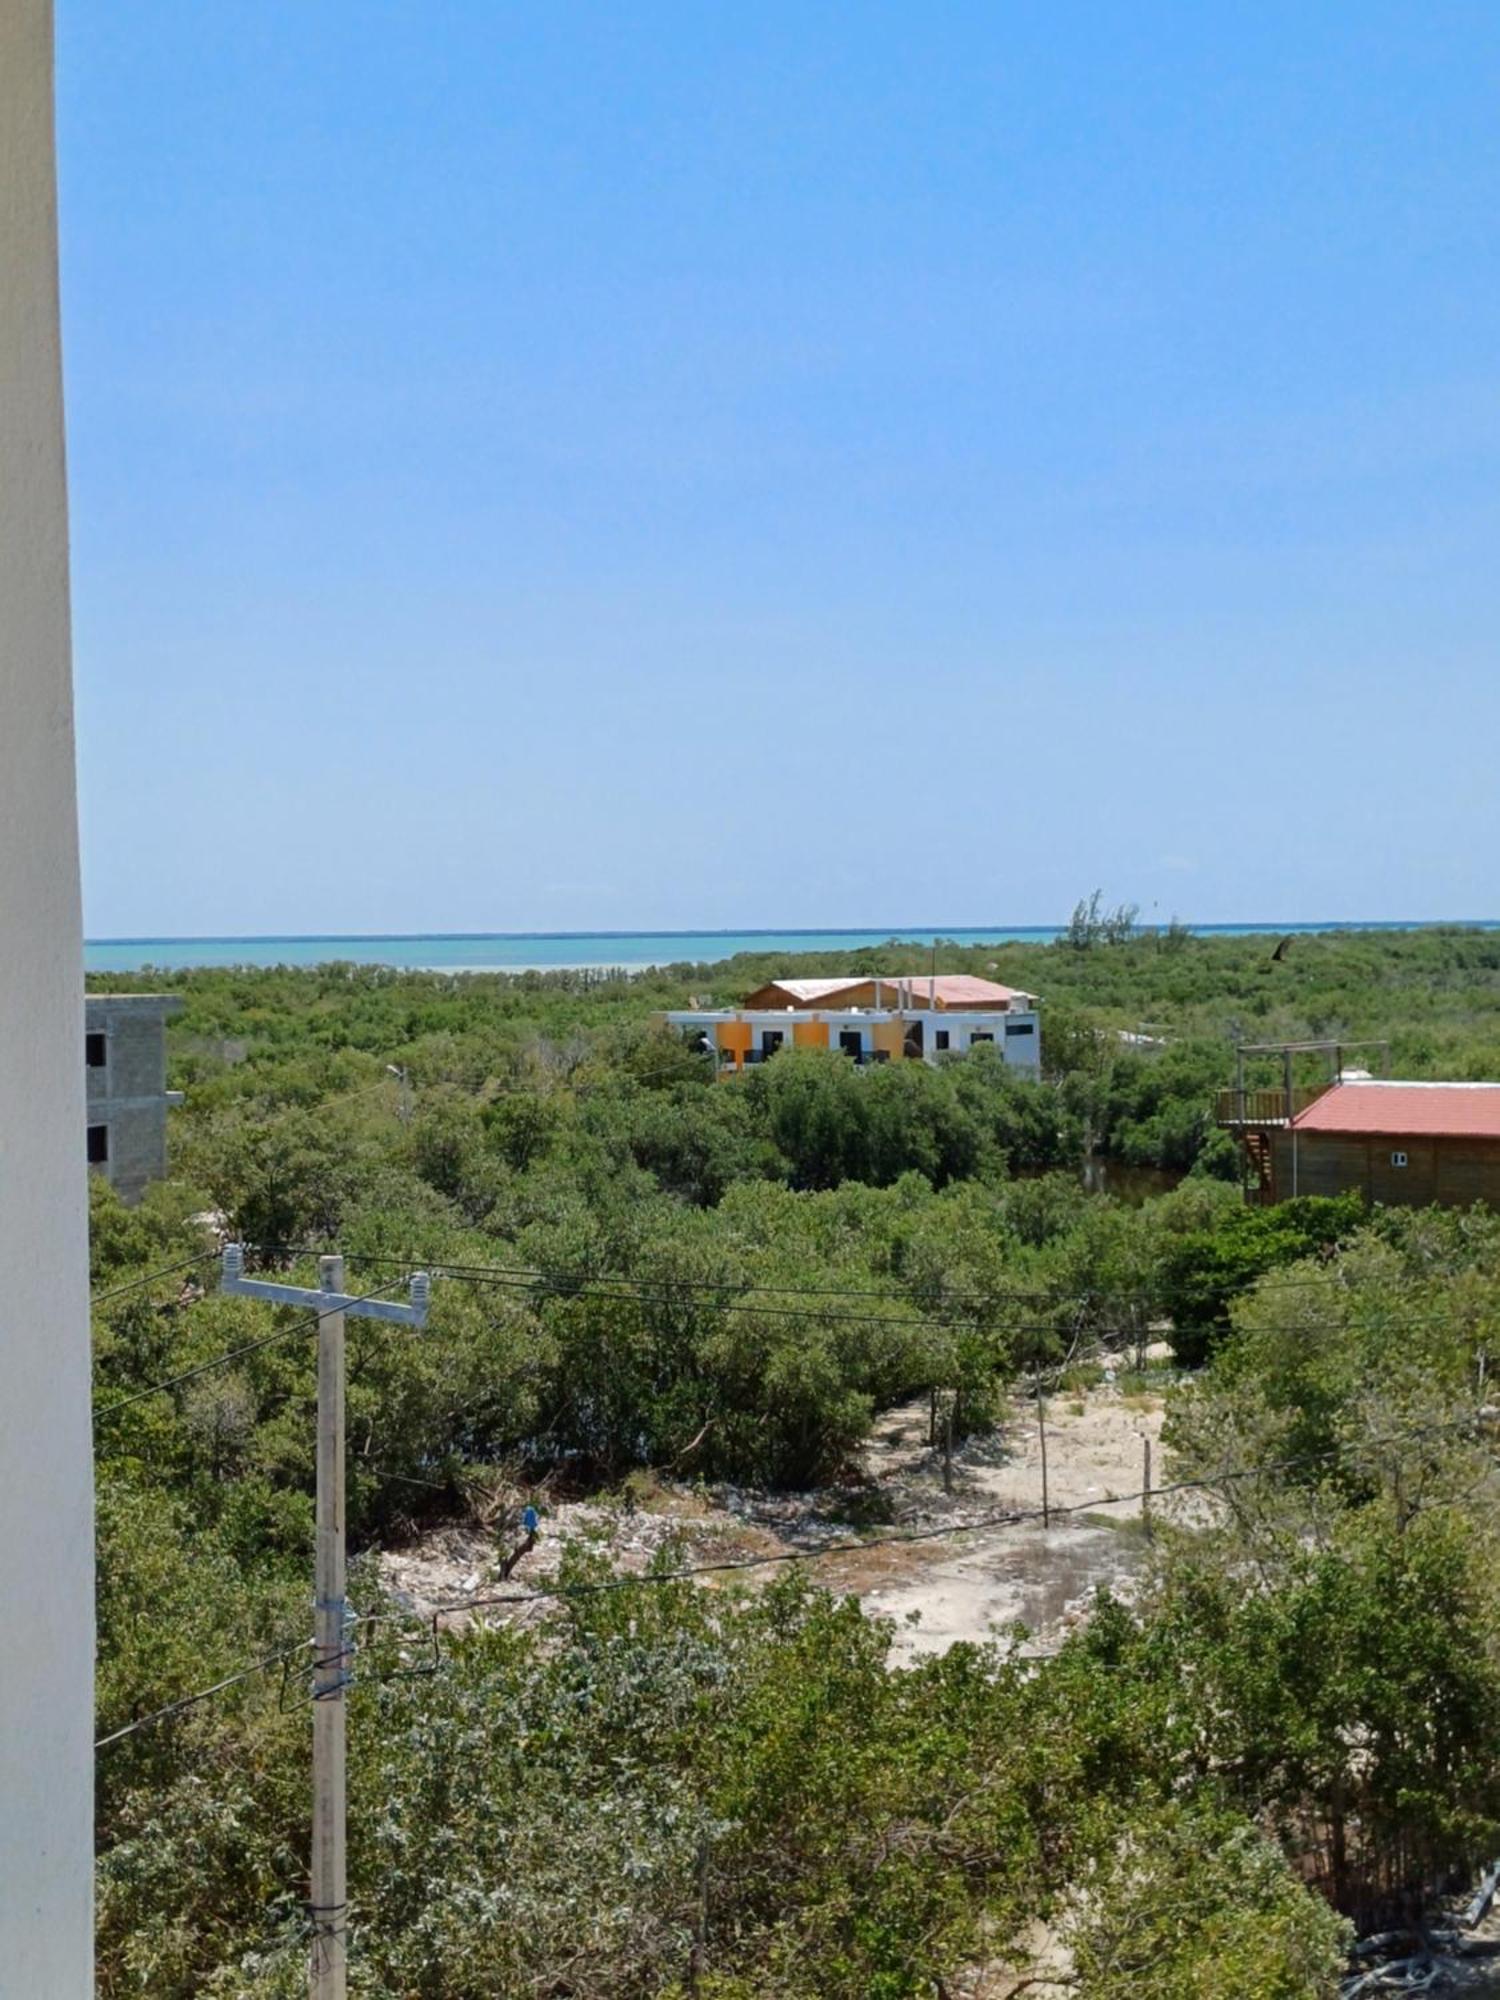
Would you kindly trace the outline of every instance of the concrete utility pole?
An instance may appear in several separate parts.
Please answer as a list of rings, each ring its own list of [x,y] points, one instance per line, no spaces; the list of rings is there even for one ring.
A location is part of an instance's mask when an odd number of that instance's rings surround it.
[[[346,1798],[346,1691],[352,1680],[346,1589],[345,1453],[345,1320],[349,1314],[422,1327],[426,1322],[430,1282],[425,1272],[410,1278],[408,1306],[344,1294],[344,1260],[337,1254],[319,1259],[319,1291],[244,1278],[242,1245],[224,1250],[221,1290],[275,1303],[311,1308],[318,1314],[318,1372],[313,1719],[313,1795],[310,1908],[312,1924],[309,1971],[309,2000],[345,2000],[347,1967]]]
[[[386,1064],[386,1073],[399,1081],[400,1087],[399,1118],[403,1124],[409,1123],[411,1114],[411,1102],[409,1072],[405,1067],[392,1064]]]
[[[346,1964],[346,1688],[351,1677],[346,1670],[345,1347],[345,1308],[325,1309],[319,1318],[316,1472],[313,1723],[313,1805],[310,1900],[313,1932],[309,1987],[312,2000],[344,2000]],[[343,1294],[344,1266],[342,1255],[319,1259],[320,1290],[331,1298]]]

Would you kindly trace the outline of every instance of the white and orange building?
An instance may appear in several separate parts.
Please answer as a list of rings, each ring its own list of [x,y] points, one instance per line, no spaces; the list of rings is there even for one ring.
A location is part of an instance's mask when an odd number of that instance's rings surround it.
[[[702,1037],[703,1045],[714,1053],[722,1073],[736,1073],[789,1047],[835,1048],[861,1064],[908,1060],[934,1061],[968,1053],[975,1045],[992,1044],[1008,1066],[1032,1078],[1041,1075],[1041,1038],[1035,996],[971,975],[936,974],[889,977],[852,976],[776,979],[749,994],[737,1009],[673,1011],[664,1017],[670,1025]]]

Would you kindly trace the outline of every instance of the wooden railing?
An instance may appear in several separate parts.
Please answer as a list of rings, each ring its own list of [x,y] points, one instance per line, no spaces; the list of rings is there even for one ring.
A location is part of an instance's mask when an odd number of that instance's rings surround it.
[[[1308,1087],[1294,1087],[1289,1095],[1284,1087],[1221,1090],[1217,1096],[1216,1122],[1223,1126],[1245,1125],[1256,1126],[1283,1125],[1293,1116],[1321,1097],[1329,1086],[1322,1084]]]

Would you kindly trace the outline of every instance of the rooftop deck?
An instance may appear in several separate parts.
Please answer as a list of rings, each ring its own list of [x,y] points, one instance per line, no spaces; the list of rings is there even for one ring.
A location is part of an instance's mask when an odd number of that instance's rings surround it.
[[[1332,1084],[1326,1082],[1311,1086],[1256,1088],[1234,1087],[1218,1092],[1216,1104],[1216,1121],[1219,1126],[1234,1130],[1246,1128],[1262,1129],[1288,1126],[1295,1117],[1327,1092]]]

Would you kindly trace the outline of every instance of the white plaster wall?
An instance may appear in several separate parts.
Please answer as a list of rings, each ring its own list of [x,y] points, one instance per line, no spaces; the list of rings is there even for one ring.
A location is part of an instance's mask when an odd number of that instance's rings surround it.
[[[93,1612],[82,983],[68,607],[67,532],[58,322],[50,0],[0,0],[0,1991],[33,2000],[80,2000],[92,1990],[91,1880]]]

